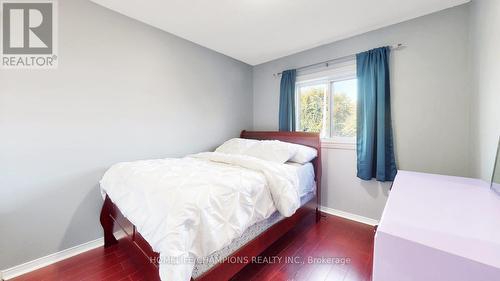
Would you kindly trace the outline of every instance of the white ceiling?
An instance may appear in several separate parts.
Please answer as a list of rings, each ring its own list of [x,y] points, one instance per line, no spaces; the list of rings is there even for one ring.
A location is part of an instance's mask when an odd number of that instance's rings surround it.
[[[91,0],[94,2],[203,46],[252,65],[262,63],[314,47],[349,37],[468,2],[470,0],[141,0]]]

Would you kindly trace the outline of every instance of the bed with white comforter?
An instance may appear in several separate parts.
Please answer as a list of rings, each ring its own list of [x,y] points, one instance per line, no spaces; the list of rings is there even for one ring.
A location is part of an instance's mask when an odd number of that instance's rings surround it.
[[[101,189],[118,207],[124,216],[137,227],[138,231],[160,256],[159,271],[162,280],[173,280],[186,281],[190,279],[196,259],[206,256],[230,244],[233,239],[240,236],[249,226],[267,218],[277,210],[284,216],[290,217],[300,207],[299,182],[296,167],[264,160],[244,155],[237,155],[215,152],[206,152],[182,158],[173,158],[120,163],[113,166],[106,172],[101,182]]]

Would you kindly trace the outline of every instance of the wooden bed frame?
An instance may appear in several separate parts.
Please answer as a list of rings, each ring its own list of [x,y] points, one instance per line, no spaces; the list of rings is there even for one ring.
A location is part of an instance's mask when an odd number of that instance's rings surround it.
[[[269,140],[278,140],[308,146],[317,149],[318,155],[312,162],[315,171],[316,191],[316,196],[307,203],[297,210],[295,214],[278,222],[230,255],[231,258],[235,257],[238,260],[248,260],[250,263],[252,257],[256,257],[287,232],[300,221],[307,219],[319,221],[320,217],[319,208],[321,189],[321,157],[320,140],[319,135],[315,133],[297,132],[280,132],[246,131],[244,129],[239,137],[248,139]],[[119,242],[114,235],[115,232],[120,232],[125,234],[125,238],[133,242],[147,258],[157,266],[159,254],[153,251],[151,247],[140,234],[136,231],[136,227],[127,219],[124,217],[116,205],[106,196],[100,215],[100,221],[104,231],[104,246],[109,247]],[[192,280],[198,281],[219,280],[228,280],[246,266],[246,263],[233,263],[223,262],[214,266],[197,278]],[[241,257],[249,257],[246,259],[241,259]]]

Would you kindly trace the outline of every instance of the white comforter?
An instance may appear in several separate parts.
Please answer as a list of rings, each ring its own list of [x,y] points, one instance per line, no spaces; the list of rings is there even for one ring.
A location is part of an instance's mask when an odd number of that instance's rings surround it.
[[[210,152],[192,155],[184,158],[174,158],[120,163],[113,166],[106,172],[100,183],[102,189],[134,225],[155,251],[160,253],[160,276],[162,280],[177,281],[189,281],[196,258],[207,256],[229,244],[233,239],[239,236],[251,225],[270,216],[277,209],[283,216],[290,216],[301,206],[298,190],[298,177],[293,167],[247,156]]]

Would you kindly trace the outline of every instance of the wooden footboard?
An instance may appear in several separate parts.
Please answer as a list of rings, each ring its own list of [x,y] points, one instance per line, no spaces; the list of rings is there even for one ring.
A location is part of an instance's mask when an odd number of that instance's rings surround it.
[[[124,216],[116,205],[112,202],[107,194],[101,211],[100,219],[104,232],[104,247],[109,247],[117,243],[119,238],[125,238],[131,241],[153,264],[157,265],[159,254],[153,251],[152,247],[145,240],[137,231],[135,226]]]
[[[104,236],[104,247],[109,247],[119,242],[117,240],[114,236],[114,232],[115,224],[114,218],[116,215],[115,209],[117,209],[108,196],[106,196],[101,212],[100,217],[100,221],[103,228]]]
[[[221,280],[228,280],[237,273],[245,266],[251,262],[252,258],[257,256],[285,234],[297,224],[307,219],[316,220],[316,209],[317,211],[316,196],[307,203],[296,211],[294,215],[278,222],[230,255],[227,260],[249,261],[247,262],[230,263],[230,262],[219,263],[197,278],[192,280],[200,281]],[[104,231],[105,243],[104,247],[110,247],[118,242],[116,235],[118,234],[121,238],[130,240],[144,255],[153,264],[158,268],[159,253],[154,252],[150,245],[146,241],[137,231],[134,225],[124,217],[115,204],[114,204],[107,195],[101,213],[101,223]]]
[[[297,210],[295,214],[278,222],[230,255],[229,260],[248,261],[246,262],[231,263],[227,262],[219,263],[197,278],[196,281],[222,280],[228,280],[238,272],[252,260],[252,257],[256,257],[301,221],[308,219],[319,221],[320,217],[319,208],[321,189],[321,155],[319,134],[296,132],[255,132],[243,131],[240,137],[245,138],[268,140],[278,140],[290,142],[308,146],[315,148],[318,152],[318,156],[313,162],[315,172],[316,188],[316,196],[303,206]],[[105,247],[109,247],[119,242],[117,238],[125,237],[133,242],[151,262],[157,266],[159,260],[159,256],[136,230],[135,226],[127,219],[123,215],[116,205],[106,196],[101,212],[100,221],[104,231],[104,239]],[[121,237],[115,237],[118,233]]]

